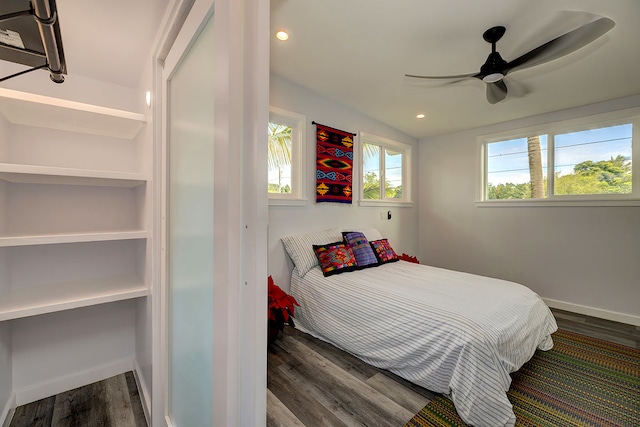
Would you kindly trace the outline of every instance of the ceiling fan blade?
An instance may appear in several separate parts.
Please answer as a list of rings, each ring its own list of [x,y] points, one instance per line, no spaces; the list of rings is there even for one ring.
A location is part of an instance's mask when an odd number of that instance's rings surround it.
[[[615,26],[615,22],[608,18],[602,17],[593,21],[556,38],[530,51],[508,63],[504,70],[504,74],[519,69],[524,69],[545,63],[573,52],[585,46],[605,34]]]
[[[442,76],[427,76],[415,75],[405,74],[405,77],[424,79],[449,79],[447,80],[454,79],[462,79],[474,77],[478,74],[476,73],[471,73],[469,74],[458,75]]]
[[[503,80],[493,83],[488,83],[486,86],[486,96],[489,103],[494,104],[504,99],[507,95],[508,90],[506,85]]]

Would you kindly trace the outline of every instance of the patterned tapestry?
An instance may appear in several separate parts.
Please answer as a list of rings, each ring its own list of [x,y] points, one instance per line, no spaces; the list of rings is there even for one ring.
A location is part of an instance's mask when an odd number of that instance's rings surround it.
[[[352,182],[353,160],[353,138],[354,134],[315,123],[317,127],[316,202],[352,203]]]

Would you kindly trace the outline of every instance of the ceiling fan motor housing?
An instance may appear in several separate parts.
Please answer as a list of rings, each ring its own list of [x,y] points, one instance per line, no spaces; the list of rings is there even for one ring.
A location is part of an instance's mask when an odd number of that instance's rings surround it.
[[[478,78],[483,79],[487,76],[493,74],[500,74],[504,75],[503,72],[506,67],[507,63],[500,55],[499,52],[493,52],[489,54],[489,55],[485,63],[481,67],[480,72]]]

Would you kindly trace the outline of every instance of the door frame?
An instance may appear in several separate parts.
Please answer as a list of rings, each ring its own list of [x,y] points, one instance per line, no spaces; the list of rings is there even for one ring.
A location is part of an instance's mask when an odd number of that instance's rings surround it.
[[[181,57],[177,52],[186,52],[202,24],[215,9],[214,26],[216,72],[213,77],[215,88],[214,194],[214,257],[216,261],[214,284],[213,366],[227,373],[214,381],[212,406],[215,426],[243,425],[260,427],[266,424],[267,238],[268,207],[267,200],[267,136],[269,93],[269,0],[170,0],[152,53],[152,64],[154,79],[153,115],[154,143],[154,201],[152,282],[153,324],[153,376],[151,422],[152,427],[172,427],[166,417],[168,409],[168,309],[166,263],[166,116],[165,83],[162,76],[163,66]]]

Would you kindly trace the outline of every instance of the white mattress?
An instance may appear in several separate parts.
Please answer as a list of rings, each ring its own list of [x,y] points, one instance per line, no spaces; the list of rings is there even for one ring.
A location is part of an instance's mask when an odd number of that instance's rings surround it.
[[[506,394],[511,382],[510,375],[532,357],[536,349],[549,350],[554,345],[550,336],[558,327],[547,305],[533,291],[516,283],[400,261],[372,268],[325,277],[316,265],[301,279],[294,268],[291,284],[291,293],[301,305],[295,309],[295,323],[299,328],[344,350],[377,367],[385,369],[428,389],[451,397],[461,418],[469,424],[480,427],[513,426],[516,419]]]

